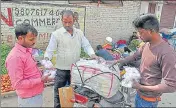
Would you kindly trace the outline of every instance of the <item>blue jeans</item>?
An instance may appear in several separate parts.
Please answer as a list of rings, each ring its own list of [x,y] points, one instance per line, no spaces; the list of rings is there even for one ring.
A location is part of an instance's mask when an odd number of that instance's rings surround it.
[[[28,98],[24,98],[26,99],[20,98],[18,95],[18,107],[42,107],[43,102],[43,98],[42,94],[41,94]]]
[[[154,102],[150,102],[142,99],[137,92],[135,99],[135,106],[136,108],[147,107],[156,108],[158,104],[158,101]]]

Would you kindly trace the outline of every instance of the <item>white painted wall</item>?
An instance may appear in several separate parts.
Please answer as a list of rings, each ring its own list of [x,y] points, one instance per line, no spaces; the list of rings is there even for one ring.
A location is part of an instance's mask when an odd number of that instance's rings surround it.
[[[160,20],[162,11],[163,3],[161,2],[154,2],[156,3],[155,14],[157,17],[160,22]],[[142,14],[145,13],[143,14],[148,13],[149,3],[149,1],[142,1],[141,3],[141,7],[140,14]]]
[[[155,14],[157,17],[159,21],[160,22],[162,10],[163,4],[162,3],[158,3],[157,5],[156,3]]]
[[[147,1],[142,1],[141,4],[140,14],[143,14],[148,13],[149,2]]]
[[[174,27],[172,28],[176,28],[176,14],[175,16],[175,20]]]
[[[52,1],[54,4],[68,4],[68,1],[64,0],[59,0],[61,1]],[[31,0],[33,1],[29,0],[28,2],[39,3],[50,3],[52,2],[50,0],[46,1],[37,1]]]

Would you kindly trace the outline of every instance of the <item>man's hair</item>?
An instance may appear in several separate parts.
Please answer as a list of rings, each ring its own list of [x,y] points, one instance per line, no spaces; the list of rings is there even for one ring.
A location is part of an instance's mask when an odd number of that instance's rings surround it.
[[[100,45],[97,45],[97,50],[103,49],[104,48]]]
[[[137,18],[133,21],[133,24],[135,28],[139,29],[142,28],[140,29],[150,30],[155,32],[159,32],[159,22],[156,16],[152,14],[145,14],[143,15],[142,15]]]
[[[38,34],[37,30],[31,25],[27,23],[22,23],[18,25],[17,25],[15,29],[15,33],[17,40],[19,36],[25,36],[27,33],[31,32],[37,36]]]
[[[72,11],[70,10],[63,10],[61,16],[62,14],[62,18],[63,20],[63,16],[70,16],[74,17],[74,15]]]

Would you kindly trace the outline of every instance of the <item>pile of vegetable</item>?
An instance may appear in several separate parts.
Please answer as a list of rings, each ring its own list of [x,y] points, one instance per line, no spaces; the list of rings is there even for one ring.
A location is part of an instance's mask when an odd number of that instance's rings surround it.
[[[11,82],[9,77],[7,73],[7,71],[5,67],[5,61],[7,56],[11,49],[11,47],[5,44],[1,44],[1,48],[0,46],[1,50],[0,49],[1,53],[1,93],[12,91],[14,90],[11,86]]]
[[[8,74],[3,74],[5,75],[1,75],[1,93],[12,91],[14,91],[14,90],[11,86],[10,76],[9,78]]]

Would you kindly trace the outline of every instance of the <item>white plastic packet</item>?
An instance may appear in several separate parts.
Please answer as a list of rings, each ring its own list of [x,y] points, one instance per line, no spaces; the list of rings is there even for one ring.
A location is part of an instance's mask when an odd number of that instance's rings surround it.
[[[125,67],[125,70],[126,72],[123,77],[124,78],[121,82],[121,85],[128,88],[132,88],[133,80],[137,80],[135,81],[139,82],[139,80],[141,77],[139,72],[136,68],[132,67]]]
[[[47,60],[42,60],[41,63],[45,68],[53,68],[54,67],[51,61]]]
[[[96,92],[102,96],[109,98],[115,95],[120,88],[120,71],[118,67],[113,67],[116,69],[110,69],[106,63],[107,62],[102,61],[101,60],[99,64],[97,60],[85,60],[81,59],[81,60],[72,65],[71,70],[71,84],[75,85],[79,85],[83,83],[81,82],[84,82],[84,85],[89,87]],[[88,79],[90,80],[87,80]]]
[[[45,70],[44,72],[44,76],[48,75],[49,74],[50,74],[49,78],[55,78],[56,72],[56,70]]]
[[[42,60],[40,63],[44,66],[46,70],[43,72],[44,76],[50,74],[49,78],[54,78],[56,74],[56,69],[52,68],[54,67],[51,61],[47,60]]]

